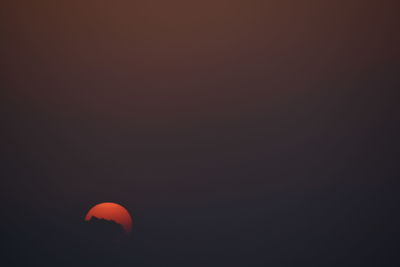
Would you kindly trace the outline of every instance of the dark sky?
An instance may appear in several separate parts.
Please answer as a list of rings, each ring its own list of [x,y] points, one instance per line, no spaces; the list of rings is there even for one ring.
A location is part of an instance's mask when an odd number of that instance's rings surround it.
[[[399,4],[394,1],[236,1],[232,0],[180,1],[151,0],[133,1],[38,1],[4,0],[0,5],[1,166],[0,197],[2,204],[0,261],[9,266],[180,266],[399,266],[400,219],[399,210],[400,197],[397,182],[400,175],[399,144],[400,34]],[[85,214],[92,205],[106,201],[121,203],[133,214],[134,226],[133,235],[109,259],[83,257],[92,248],[84,242],[82,223]],[[119,263],[110,265],[118,257]]]

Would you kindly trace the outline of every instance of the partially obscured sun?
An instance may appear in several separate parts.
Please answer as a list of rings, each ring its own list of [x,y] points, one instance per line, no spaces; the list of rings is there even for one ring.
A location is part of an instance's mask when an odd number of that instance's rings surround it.
[[[113,221],[119,224],[124,228],[125,232],[129,233],[132,228],[132,219],[128,211],[122,206],[118,204],[110,202],[101,203],[96,205],[89,210],[85,217],[85,220],[88,221],[93,217],[95,217],[99,219],[103,219]]]

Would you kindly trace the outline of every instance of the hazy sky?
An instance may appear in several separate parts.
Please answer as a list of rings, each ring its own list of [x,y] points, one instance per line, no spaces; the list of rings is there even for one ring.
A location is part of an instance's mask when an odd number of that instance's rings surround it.
[[[9,229],[4,237],[7,259],[29,258],[19,261],[21,266],[42,265],[49,259],[59,260],[66,258],[52,251],[55,232],[59,234],[59,247],[68,247],[68,236],[73,235],[86,212],[94,204],[106,201],[120,202],[131,211],[134,221],[131,243],[125,249],[123,264],[141,266],[272,266],[357,266],[394,266],[398,261],[396,253],[399,219],[395,182],[398,175],[398,104],[400,45],[397,1],[160,1],[101,1],[3,1],[0,5],[2,115],[1,198],[5,204],[4,229]],[[74,267],[80,262],[77,256],[70,259]]]

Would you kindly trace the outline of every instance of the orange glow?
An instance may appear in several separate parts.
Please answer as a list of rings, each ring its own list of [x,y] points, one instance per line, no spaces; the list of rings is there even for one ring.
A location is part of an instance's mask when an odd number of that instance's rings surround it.
[[[109,202],[104,202],[106,203],[101,203],[96,205],[89,210],[85,217],[85,221],[89,221],[93,217],[100,219],[110,220],[115,222],[123,226],[124,230],[129,233],[132,228],[132,220],[130,215],[128,211],[122,206],[118,204]]]

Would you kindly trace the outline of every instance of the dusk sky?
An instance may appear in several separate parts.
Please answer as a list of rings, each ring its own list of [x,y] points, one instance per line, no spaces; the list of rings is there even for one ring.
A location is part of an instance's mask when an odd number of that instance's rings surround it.
[[[400,24],[398,1],[266,1],[207,0],[203,1],[150,0],[132,1],[37,1],[5,0],[0,3],[1,162],[0,197],[4,205],[0,223],[2,244],[0,265],[9,266],[214,266],[218,267],[289,266],[399,266],[400,220],[398,179],[400,175],[399,155]],[[128,240],[119,246],[109,258],[87,257],[89,251],[99,256],[96,245],[85,244],[84,216],[92,206],[102,202],[121,203],[132,214],[133,228]]]

